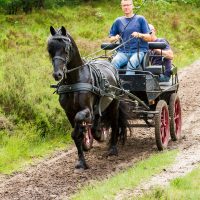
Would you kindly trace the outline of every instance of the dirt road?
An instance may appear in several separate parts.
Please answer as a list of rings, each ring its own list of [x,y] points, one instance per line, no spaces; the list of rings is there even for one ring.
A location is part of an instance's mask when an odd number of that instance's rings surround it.
[[[36,165],[31,167],[24,172],[5,177],[0,177],[0,199],[4,200],[17,199],[24,200],[29,199],[61,199],[79,190],[80,186],[88,184],[94,180],[101,180],[104,178],[109,177],[121,170],[146,157],[157,151],[155,144],[154,133],[154,129],[136,129],[133,136],[129,138],[125,146],[119,146],[119,157],[107,158],[102,156],[107,150],[106,144],[95,144],[94,148],[89,152],[86,153],[86,159],[91,168],[81,173],[74,172],[74,165],[77,157],[75,147],[66,152],[58,152],[53,156]],[[200,60],[194,63],[190,66],[179,73],[180,84],[179,95],[182,103],[183,121],[183,139],[178,142],[169,142],[169,148],[179,148],[181,153],[188,149],[191,151],[188,155],[190,161],[187,165],[200,162],[197,152],[199,146],[200,149],[200,84]],[[179,162],[183,164],[186,157],[182,157],[180,152]],[[177,163],[177,170],[183,170]]]

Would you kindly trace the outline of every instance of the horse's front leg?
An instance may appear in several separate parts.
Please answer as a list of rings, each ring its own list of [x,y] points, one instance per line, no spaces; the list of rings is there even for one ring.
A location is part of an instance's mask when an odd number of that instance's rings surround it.
[[[78,162],[75,167],[75,168],[80,169],[87,169],[89,168],[85,160],[82,144],[83,144],[84,134],[85,126],[84,128],[83,123],[89,123],[87,122],[91,121],[91,115],[89,109],[85,109],[85,110],[78,112],[75,117],[75,125],[74,129],[72,133],[72,137],[74,141],[78,151]]]
[[[76,165],[75,166],[76,169],[87,169],[89,168],[85,160],[84,154],[83,151],[83,147],[82,147],[84,136],[83,131],[84,133],[84,127],[81,127],[80,124],[75,124],[75,127],[72,133],[72,137],[77,148],[78,152],[78,161]]]

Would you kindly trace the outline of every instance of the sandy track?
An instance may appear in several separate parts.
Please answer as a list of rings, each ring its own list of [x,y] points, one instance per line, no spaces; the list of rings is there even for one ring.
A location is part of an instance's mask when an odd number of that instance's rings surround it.
[[[109,177],[121,170],[146,157],[157,151],[154,139],[154,133],[153,129],[136,129],[133,136],[129,138],[127,144],[123,147],[119,145],[119,157],[107,158],[102,156],[107,150],[106,144],[95,144],[93,149],[89,152],[86,153],[86,159],[91,168],[81,173],[74,172],[74,165],[77,157],[75,147],[68,151],[59,152],[50,158],[47,159],[36,165],[31,167],[24,172],[18,173],[13,175],[0,178],[0,199],[4,200],[11,199],[13,200],[18,199],[22,200],[25,199],[62,199],[62,197],[70,196],[70,195],[79,190],[80,186],[88,184],[94,180],[100,180],[103,178]],[[169,148],[179,148],[184,154],[184,150],[190,149],[190,153],[194,155],[196,154],[194,145],[200,146],[199,128],[200,126],[200,114],[199,112],[200,108],[199,104],[200,100],[200,84],[199,80],[200,74],[199,67],[200,69],[200,61],[198,61],[180,73],[180,86],[179,95],[182,103],[184,124],[183,131],[184,138],[179,142],[170,142]],[[190,162],[191,164],[194,160],[192,158]],[[182,159],[180,153],[180,161]]]

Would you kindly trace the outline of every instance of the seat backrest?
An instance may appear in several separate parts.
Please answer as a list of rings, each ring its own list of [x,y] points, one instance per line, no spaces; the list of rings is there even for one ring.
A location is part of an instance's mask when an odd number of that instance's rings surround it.
[[[166,44],[165,42],[148,42],[149,48],[150,49],[165,49],[167,45]]]
[[[144,56],[141,64],[142,64],[143,69],[145,70],[148,65],[149,67],[150,63],[150,51],[147,51]]]

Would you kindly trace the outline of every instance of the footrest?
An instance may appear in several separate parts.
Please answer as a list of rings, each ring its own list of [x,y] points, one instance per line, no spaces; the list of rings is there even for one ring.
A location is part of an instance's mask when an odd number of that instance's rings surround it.
[[[177,67],[173,66],[171,69],[170,73],[172,74],[170,75],[174,75],[177,74]]]

